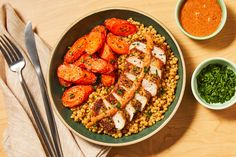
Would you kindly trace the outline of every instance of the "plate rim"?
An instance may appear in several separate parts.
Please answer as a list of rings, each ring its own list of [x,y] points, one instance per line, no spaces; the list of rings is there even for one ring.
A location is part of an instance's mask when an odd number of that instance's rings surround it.
[[[176,40],[172,34],[163,23],[162,23],[157,19],[151,15],[145,12],[141,11],[140,10],[128,7],[105,7],[103,8],[94,10],[90,12],[81,16],[68,26],[59,38],[55,44],[51,52],[49,65],[47,71],[47,87],[49,97],[54,110],[56,114],[63,124],[71,131],[78,136],[89,142],[100,145],[105,146],[119,147],[124,146],[135,144],[145,140],[149,138],[158,132],[172,119],[179,107],[182,101],[185,90],[186,82],[186,71],[184,58],[181,50],[179,45]],[[183,78],[182,89],[175,107],[174,108],[172,112],[166,120],[155,130],[149,134],[140,138],[136,140],[122,143],[108,143],[94,140],[82,135],[76,131],[69,125],[67,123],[62,117],[57,108],[53,100],[51,91],[50,80],[49,82],[50,75],[49,75],[52,62],[52,58],[54,55],[58,44],[61,40],[62,38],[71,28],[73,26],[80,21],[88,16],[104,11],[113,10],[115,9],[133,11],[144,15],[150,18],[156,22],[166,31],[173,41],[178,51],[179,51],[179,55],[181,59],[183,68]]]

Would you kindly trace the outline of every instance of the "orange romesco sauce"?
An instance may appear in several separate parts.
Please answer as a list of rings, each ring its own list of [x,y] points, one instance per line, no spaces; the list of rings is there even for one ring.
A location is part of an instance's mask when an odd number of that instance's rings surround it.
[[[217,0],[186,0],[186,1],[183,5],[180,14],[180,20],[181,24],[185,31],[186,31],[190,34],[197,36],[205,36],[210,34],[214,32],[217,28],[221,20],[222,12]]]

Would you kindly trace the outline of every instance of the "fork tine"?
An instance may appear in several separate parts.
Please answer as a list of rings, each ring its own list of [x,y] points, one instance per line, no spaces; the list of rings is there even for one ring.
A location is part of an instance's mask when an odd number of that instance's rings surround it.
[[[7,40],[5,34],[4,37],[2,35],[1,37],[3,44],[2,44],[5,49],[8,53],[8,54],[12,59],[13,61],[17,61],[19,59],[15,52],[14,51],[14,50],[9,42],[9,40]]]
[[[16,55],[18,58],[19,59],[23,58],[23,56],[19,50],[13,42],[4,34],[4,36],[11,45],[12,47],[15,51],[13,51],[17,54]]]
[[[3,55],[9,66],[10,66],[10,64],[14,61],[12,59],[3,47],[2,45],[3,45],[1,38],[0,40],[0,44],[1,42],[0,49]]]
[[[5,50],[12,62],[15,62],[16,60],[16,55],[15,57],[12,51],[12,49],[10,49],[9,45],[3,37],[2,36],[0,37],[1,39],[2,46]]]

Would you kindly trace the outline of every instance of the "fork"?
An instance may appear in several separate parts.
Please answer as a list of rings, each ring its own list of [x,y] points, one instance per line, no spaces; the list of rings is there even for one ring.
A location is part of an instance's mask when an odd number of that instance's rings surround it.
[[[37,126],[41,137],[41,141],[44,145],[44,147],[46,151],[50,157],[55,157],[56,155],[55,150],[50,137],[41,116],[36,104],[29,89],[28,88],[22,75],[22,71],[24,68],[26,63],[23,56],[17,47],[13,43],[5,34],[1,34],[0,37],[0,49],[11,71],[15,72],[17,73],[22,87],[28,102],[30,108]]]

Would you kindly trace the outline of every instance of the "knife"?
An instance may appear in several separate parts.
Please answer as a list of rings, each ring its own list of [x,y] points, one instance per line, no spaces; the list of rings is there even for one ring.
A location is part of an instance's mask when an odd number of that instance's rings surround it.
[[[50,130],[53,140],[56,153],[58,157],[63,157],[59,136],[56,125],[55,118],[54,118],[50,102],[47,90],[47,87],[43,75],[39,59],[35,41],[34,34],[33,29],[32,31],[32,26],[31,22],[28,22],[25,28],[24,34],[25,36],[25,44],[30,57],[32,62],[34,66],[35,71],[36,71],[40,86],[40,90],[42,95],[45,109],[49,126],[50,126]]]

